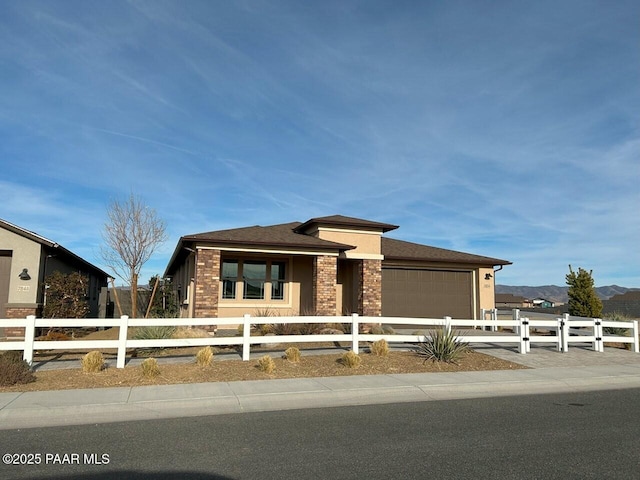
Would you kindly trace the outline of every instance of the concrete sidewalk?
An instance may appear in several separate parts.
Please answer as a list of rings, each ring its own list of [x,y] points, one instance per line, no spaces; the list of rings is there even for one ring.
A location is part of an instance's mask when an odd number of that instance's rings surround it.
[[[324,407],[424,401],[545,393],[559,393],[628,388],[640,388],[640,355],[623,350],[609,349],[601,353],[575,348],[564,354],[551,349],[537,348],[524,356],[507,349],[493,347],[486,352],[533,368],[520,370],[357,376],[172,385],[16,393],[0,393],[0,429],[11,429],[80,424],[92,424],[122,421]]]

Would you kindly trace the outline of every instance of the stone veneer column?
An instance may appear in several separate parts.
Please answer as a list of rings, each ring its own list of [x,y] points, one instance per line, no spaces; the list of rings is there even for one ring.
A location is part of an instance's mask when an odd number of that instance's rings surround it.
[[[212,249],[197,249],[196,256],[195,280],[194,311],[194,316],[198,318],[218,317],[218,313],[220,264],[221,260],[220,250]]]
[[[38,307],[20,306],[11,307],[10,305],[5,308],[5,318],[10,319],[24,319],[30,315],[34,315],[38,316],[40,312]],[[25,333],[25,329],[21,327],[4,327],[4,333],[6,337],[24,337]],[[1,322],[0,327],[2,327]]]
[[[316,315],[335,316],[337,303],[336,294],[337,268],[337,257],[327,256],[319,256],[314,258],[313,263],[313,304]]]
[[[363,259],[360,264],[360,279],[359,306],[358,310],[359,314],[366,316],[382,316],[382,260]]]

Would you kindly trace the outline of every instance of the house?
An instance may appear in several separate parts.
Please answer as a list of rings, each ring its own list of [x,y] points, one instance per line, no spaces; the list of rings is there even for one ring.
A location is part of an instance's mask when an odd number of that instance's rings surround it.
[[[622,314],[634,319],[640,319],[640,290],[633,289],[628,291],[623,294],[617,294],[606,300],[603,300],[603,313],[605,317],[608,314]]]
[[[532,302],[524,297],[511,294],[507,293],[496,293],[495,298],[495,308],[500,309],[511,309],[528,308],[532,307]]]
[[[531,301],[531,302],[535,308],[551,308],[555,307],[555,302],[542,298],[536,298]]]
[[[508,265],[508,261],[444,249],[388,238],[383,234],[399,228],[395,225],[337,215],[296,222],[267,226],[255,226],[187,235],[180,238],[165,272],[165,278],[170,276],[182,307],[182,317],[236,317],[245,314],[255,315],[265,309],[282,314],[338,315],[356,313],[368,316],[378,316],[479,318],[481,309],[494,308],[494,267]]]
[[[104,311],[100,312],[100,300],[101,290],[107,286],[108,274],[56,243],[35,233],[0,219],[0,318],[23,318],[29,315],[40,316],[46,299],[45,278],[57,271],[63,273],[79,272],[89,278],[88,302],[90,310],[89,317],[104,317]],[[7,327],[4,334],[8,336],[22,335],[21,329],[11,329]],[[106,304],[106,288],[104,289],[102,307]]]

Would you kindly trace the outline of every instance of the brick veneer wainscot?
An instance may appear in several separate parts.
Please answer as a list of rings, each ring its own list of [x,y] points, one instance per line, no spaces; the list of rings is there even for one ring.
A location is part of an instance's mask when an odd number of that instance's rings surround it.
[[[336,294],[337,264],[337,258],[330,256],[319,256],[314,258],[313,265],[313,304],[316,315],[323,315],[332,316],[336,315],[336,307],[337,303]]]
[[[382,312],[382,260],[377,260],[366,259],[361,261],[360,266],[359,314],[366,316],[381,316]]]
[[[38,307],[6,307],[5,312],[5,317],[8,319],[23,319],[30,315],[38,315],[39,311]],[[25,333],[25,329],[22,327],[4,327],[5,337],[24,337]]]
[[[219,281],[220,265],[221,259],[220,250],[214,249],[197,249],[196,259],[195,284],[195,307],[194,316],[198,318],[218,317]]]

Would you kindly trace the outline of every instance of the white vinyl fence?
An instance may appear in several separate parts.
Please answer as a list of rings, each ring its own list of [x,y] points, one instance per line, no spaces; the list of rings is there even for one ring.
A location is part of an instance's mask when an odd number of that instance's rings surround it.
[[[41,319],[30,316],[25,319],[2,319],[0,323],[3,327],[25,327],[25,340],[9,341],[0,341],[0,350],[21,350],[26,361],[32,365],[34,350],[88,350],[117,349],[117,368],[125,368],[127,349],[163,347],[224,346],[242,345],[242,359],[246,361],[250,358],[251,345],[262,344],[321,342],[349,342],[354,353],[359,353],[359,342],[372,342],[383,339],[391,343],[420,343],[429,337],[428,333],[404,334],[400,333],[368,334],[358,332],[363,324],[401,325],[403,330],[414,326],[423,328],[453,330],[461,342],[491,344],[514,344],[522,354],[529,352],[532,343],[553,343],[560,352],[567,352],[570,344],[589,342],[595,351],[603,351],[604,342],[632,343],[634,352],[639,352],[638,335],[638,322],[609,322],[598,319],[589,319],[565,316],[561,318],[537,320],[530,320],[514,311],[510,320],[498,320],[498,311],[487,311],[491,318],[480,320],[460,320],[447,317],[440,319],[384,317],[362,317],[357,315],[334,317],[321,316],[267,317],[204,318],[135,319],[124,316],[118,319]],[[220,336],[197,338],[136,340],[127,338],[128,328],[146,326],[199,326],[206,325],[229,326],[243,324],[242,335],[232,337]],[[92,340],[48,341],[35,339],[36,328],[66,328],[71,327],[119,327],[119,338],[115,340]],[[337,334],[279,335],[252,335],[251,326],[272,323],[282,324],[337,323],[350,325],[351,333]],[[604,335],[604,326],[627,330],[628,336]],[[536,334],[537,329],[552,331],[555,335]],[[498,331],[501,326],[512,331]],[[478,329],[483,331],[474,333]]]

